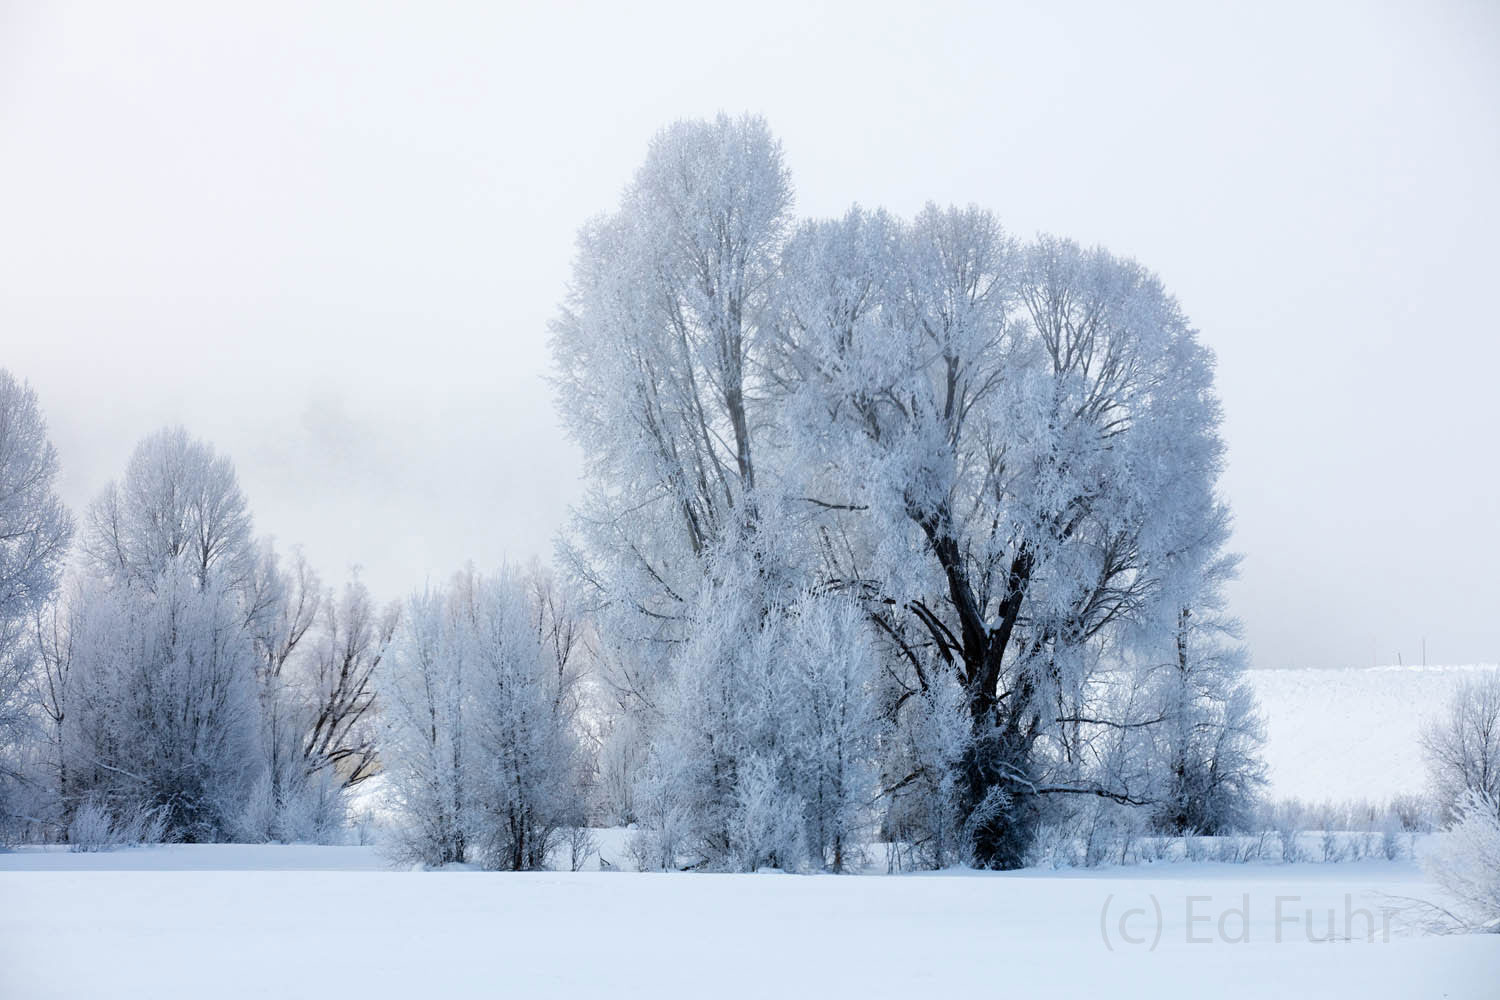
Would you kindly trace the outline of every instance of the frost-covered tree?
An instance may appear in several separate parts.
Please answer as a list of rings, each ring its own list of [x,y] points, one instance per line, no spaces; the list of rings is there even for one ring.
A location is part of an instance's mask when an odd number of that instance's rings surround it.
[[[807,847],[813,862],[840,873],[870,832],[870,808],[877,790],[877,748],[883,728],[877,709],[876,659],[861,609],[845,599],[804,597],[783,624],[786,635],[782,652],[788,659],[792,678],[792,712],[788,734],[794,758]]]
[[[1178,660],[1168,668],[1158,759],[1164,767],[1164,786],[1156,793],[1155,820],[1157,827],[1177,835],[1195,831],[1213,835],[1247,828],[1265,781],[1265,767],[1260,755],[1265,730],[1249,685],[1237,675],[1243,671],[1238,649],[1211,644],[1199,645],[1204,629],[1189,621],[1193,609],[1183,609]]]
[[[252,590],[255,595],[255,603],[265,609],[264,613],[254,616],[250,625],[261,660],[258,671],[262,684],[267,685],[282,676],[304,640],[319,620],[325,598],[320,579],[300,550],[294,551],[290,567],[284,566],[273,544],[268,540],[259,546]]]
[[[373,673],[394,628],[393,609],[380,609],[356,579],[336,598],[299,553],[284,565],[269,542],[252,539],[250,511],[230,460],[176,427],[149,436],[135,449],[122,481],[107,488],[90,509],[84,538],[88,583],[65,615],[39,629],[46,662],[43,709],[53,719],[65,806],[112,810],[129,798],[112,778],[128,773],[151,778],[133,804],[166,809],[168,837],[327,840],[342,834],[347,790],[371,774],[376,764]],[[184,774],[181,791],[163,792],[170,780],[114,760],[105,751],[147,711],[115,696],[144,676],[146,687],[183,704],[183,726],[226,727],[172,766]],[[174,623],[170,640],[143,633],[145,639],[167,647],[129,659],[101,653],[112,646],[132,648],[141,621],[152,622],[161,614]],[[254,746],[254,755],[231,768],[212,756],[218,738],[238,747]],[[256,734],[247,742],[239,730],[245,714],[237,696],[247,681],[256,696],[250,716]],[[233,709],[199,711],[198,700],[229,698]],[[211,601],[215,617],[177,611]],[[188,801],[209,819],[188,815],[168,802]],[[150,743],[134,738],[118,752],[134,755]],[[178,688],[168,691],[150,678],[162,671]],[[213,669],[202,669],[203,649],[212,652]],[[173,666],[179,645],[187,666]]]
[[[1464,929],[1500,933],[1500,802],[1481,792],[1470,790],[1452,807],[1453,823],[1435,849],[1424,860],[1423,867],[1454,901],[1456,911],[1444,909],[1445,914],[1455,917]]]
[[[770,597],[764,590],[763,552],[719,552],[710,574],[716,581],[703,592],[693,614],[696,627],[681,654],[673,687],[665,699],[645,775],[635,795],[645,829],[638,854],[656,867],[684,866],[754,870],[758,867],[843,869],[869,831],[877,775],[876,754],[883,723],[876,709],[876,664],[862,610],[845,597],[791,590]]]
[[[35,749],[41,743],[32,685],[38,663],[36,623],[44,619],[54,598],[73,529],[71,516],[56,494],[57,459],[34,390],[0,368],[0,841],[12,829],[38,818],[23,802],[36,799],[40,777]]]
[[[260,611],[250,621],[261,656],[259,677],[267,768],[246,815],[244,834],[253,838],[321,840],[336,834],[343,827],[345,792],[370,776],[378,765],[373,674],[392,636],[398,608],[379,608],[358,578],[347,583],[341,596],[323,592],[317,576],[298,553],[289,571],[281,571],[269,546],[263,552],[256,591]]]
[[[280,639],[283,650],[269,646],[282,614],[280,578],[252,540],[250,511],[229,460],[178,427],[147,436],[134,450],[123,479],[109,486],[88,510],[83,535],[85,580],[64,615],[38,628],[44,653],[42,708],[54,720],[59,781],[66,815],[112,816],[115,823],[140,827],[146,815],[157,816],[156,829],[170,839],[219,840],[245,835],[245,815],[255,787],[265,783],[267,739],[276,736],[275,701],[264,699],[265,683],[296,643],[300,624]]]
[[[620,705],[607,685],[595,683],[592,716],[588,719],[595,757],[594,791],[596,812],[606,826],[627,826],[638,821],[634,788],[648,754],[646,743],[641,734],[639,714],[628,711]],[[603,667],[597,670],[596,681],[603,678]]]
[[[256,648],[243,626],[241,593],[226,580],[212,577],[200,586],[195,563],[169,565],[149,586],[133,583],[112,588],[97,584],[85,591],[73,633],[62,747],[70,799],[101,805],[117,817],[143,811],[160,812],[168,839],[201,842],[231,838],[262,764],[260,716],[255,683]]]
[[[769,475],[757,440],[766,427],[760,365],[780,247],[788,222],[792,194],[780,147],[761,119],[720,117],[711,122],[680,122],[657,134],[618,211],[589,223],[580,235],[568,300],[552,331],[561,416],[598,475],[597,486],[576,513],[577,545],[564,548],[565,565],[584,586],[610,643],[619,636],[628,646],[606,660],[620,669],[612,681],[634,710],[650,718],[672,649],[683,637],[710,549],[754,520],[751,494]]]
[[[746,600],[738,585],[745,581],[721,568],[715,574],[729,579],[704,589],[693,611],[696,626],[681,653],[673,685],[663,694],[661,720],[653,735],[648,763],[635,796],[642,815],[644,847],[636,852],[661,869],[683,866],[751,870],[764,866],[798,868],[804,851],[796,818],[802,803],[793,801],[790,753],[780,723],[790,712],[789,678],[770,629],[762,626],[780,616],[762,618],[755,599]]]
[[[460,648],[460,636],[442,592],[430,590],[412,596],[407,602],[376,681],[384,706],[383,759],[392,808],[399,818],[394,846],[398,860],[435,865],[468,862],[473,808],[466,785],[464,688],[466,663]]]
[[[66,829],[71,819],[72,807],[66,793],[69,786],[66,756],[63,752],[74,638],[77,633],[84,603],[82,590],[76,580],[65,597],[60,597],[34,618],[36,662],[31,680],[30,707],[39,712],[44,732],[38,743],[46,770],[50,770],[47,814],[52,827],[46,835],[55,836]]]
[[[322,613],[311,652],[309,668],[301,680],[301,693],[312,717],[302,736],[302,755],[311,774],[332,769],[342,787],[353,787],[371,775],[377,765],[377,741],[374,723],[375,690],[373,676],[390,642],[400,613],[397,606],[378,607],[366,586],[356,578],[348,582],[337,600],[330,594],[322,603]]]
[[[1490,804],[1500,803],[1500,670],[1465,681],[1452,695],[1442,715],[1428,723],[1422,734],[1422,742],[1435,797],[1446,815],[1452,815],[1471,794],[1477,794]]]
[[[55,491],[59,466],[34,389],[0,368],[0,624],[24,630],[37,609],[45,605],[55,594],[72,532],[72,518]]]
[[[230,460],[180,427],[171,427],[144,438],[133,452],[122,481],[111,483],[86,511],[83,550],[92,573],[117,585],[128,583],[149,587],[171,567],[181,564],[190,568],[200,587],[214,574],[235,588],[249,588],[253,583],[257,558],[249,509]]]
[[[563,415],[597,469],[596,492],[580,512],[572,565],[596,593],[623,703],[650,744],[683,736],[673,713],[755,693],[712,689],[723,629],[774,629],[800,588],[858,601],[882,677],[883,722],[899,734],[882,760],[886,824],[915,832],[939,863],[959,850],[980,866],[1017,866],[1050,797],[1085,793],[1143,806],[1152,802],[1148,767],[1085,768],[1069,756],[1068,719],[1097,718],[1114,704],[1099,676],[1172,634],[1177,611],[1200,603],[1190,584],[1216,552],[1222,512],[1215,491],[1221,456],[1211,357],[1157,278],[1136,263],[1048,236],[1022,247],[984,210],[928,208],[910,222],[856,209],[840,219],[791,227],[786,172],[762,122],[682,123],[661,133],[619,212],[585,229],[567,308],[553,331]],[[728,857],[732,795],[655,796],[656,826],[719,832],[699,853]],[[753,570],[726,594],[703,595],[724,586],[723,552],[753,551]],[[970,731],[958,740],[946,725],[951,680],[961,689]],[[653,763],[651,788],[704,788],[699,780],[675,784]],[[934,763],[961,745],[956,775],[937,776]],[[777,777],[776,764],[756,755],[744,772]],[[718,756],[724,749],[701,738],[687,748]]]
[[[36,613],[51,601],[57,589],[73,528],[72,518],[55,491],[59,465],[34,390],[0,368],[0,658],[21,658]]]
[[[1043,796],[1080,791],[1070,775],[1057,775],[1042,749],[1059,716],[1086,693],[1100,644],[1171,590],[1170,579],[1197,566],[1215,544],[1218,406],[1211,389],[1212,360],[1156,279],[1134,263],[1050,237],[1019,248],[986,212],[928,208],[910,225],[856,211],[839,221],[804,226],[788,252],[801,286],[788,296],[780,369],[813,468],[811,502],[827,511],[863,513],[877,541],[865,547],[829,547],[831,578],[870,601],[919,691],[931,686],[916,645],[935,649],[965,687],[974,733],[963,767],[968,830],[975,863],[1006,868],[1021,863]],[[1135,790],[1099,786],[1086,790],[1136,802]],[[901,628],[896,616],[910,617],[918,629]]]
[[[579,671],[569,637],[573,623],[556,617],[560,608],[545,585],[530,592],[525,581],[507,570],[489,578],[467,575],[457,585],[463,652],[471,674],[466,696],[471,713],[466,726],[475,805],[475,843],[486,866],[520,871],[545,868],[558,830],[565,825],[582,825],[582,754],[576,723]]]
[[[1176,835],[1188,833],[1217,834],[1248,828],[1265,781],[1265,767],[1260,755],[1266,734],[1251,689],[1243,677],[1246,657],[1239,622],[1227,615],[1222,588],[1237,573],[1237,558],[1222,555],[1207,561],[1199,574],[1180,577],[1182,607],[1163,611],[1173,619],[1169,632],[1148,619],[1140,624],[1145,649],[1139,681],[1145,686],[1146,706],[1132,721],[1150,743],[1146,749],[1154,783],[1153,823],[1157,829]],[[1221,538],[1228,538],[1228,514],[1221,515]]]
[[[292,821],[295,813],[300,821],[308,812],[300,808],[306,790],[305,771],[300,750],[306,715],[295,682],[295,655],[317,619],[323,596],[319,579],[300,552],[295,553],[290,568],[284,568],[272,544],[262,543],[256,562],[253,592],[261,612],[250,618],[250,630],[257,653],[257,675],[265,766],[241,821],[241,836],[251,840],[316,838],[316,833],[305,829],[309,824]]]
[[[446,590],[415,595],[408,603],[379,673],[387,736],[382,754],[398,814],[398,851],[404,859],[435,865],[470,861],[490,868],[520,870],[546,867],[559,828],[577,824],[583,810],[583,758],[576,717],[580,675],[573,641],[574,623],[561,617],[567,608],[551,592],[551,584],[526,581],[508,569],[490,578],[464,571]]]

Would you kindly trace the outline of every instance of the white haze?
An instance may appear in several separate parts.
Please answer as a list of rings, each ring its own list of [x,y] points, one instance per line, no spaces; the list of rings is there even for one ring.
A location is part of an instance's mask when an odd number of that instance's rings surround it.
[[[764,114],[785,145],[801,215],[837,215],[850,198],[910,215],[928,200],[990,206],[1019,236],[1050,230],[1136,257],[1160,273],[1217,354],[1243,578],[1232,593],[1258,665],[1356,665],[1397,659],[1457,662],[1500,659],[1500,447],[1495,443],[1500,324],[1491,300],[1500,262],[1500,13],[1487,2],[1390,5],[1075,5],[1047,14],[1013,5],[852,7],[758,4],[721,17],[694,3],[671,7],[271,5],[0,5],[0,363],[37,387],[64,464],[62,493],[77,509],[120,473],[136,439],[176,421],[234,457],[261,531],[303,548],[326,575],[358,563],[375,591],[391,597],[462,565],[549,555],[583,471],[552,410],[545,328],[562,297],[579,224],[614,204],[656,129],[679,117],[746,110]]]

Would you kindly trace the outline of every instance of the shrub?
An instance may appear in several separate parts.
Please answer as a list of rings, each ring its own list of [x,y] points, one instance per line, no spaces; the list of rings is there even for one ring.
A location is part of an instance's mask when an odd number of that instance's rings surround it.
[[[1381,832],[1381,854],[1387,860],[1398,860],[1401,854],[1400,831],[1397,823],[1393,820],[1387,822]]]
[[[110,850],[119,847],[162,842],[168,824],[166,810],[161,808],[152,809],[132,808],[117,818],[99,799],[89,799],[77,810],[68,830],[68,839],[71,851],[80,853]]]
[[[1427,872],[1456,902],[1455,911],[1450,911],[1464,929],[1500,932],[1500,802],[1477,792],[1469,792],[1455,810],[1455,821],[1437,848],[1423,864]]]
[[[1282,862],[1290,864],[1305,860],[1305,854],[1298,839],[1304,827],[1305,806],[1299,801],[1294,799],[1277,804],[1271,812],[1270,823],[1280,841]]]

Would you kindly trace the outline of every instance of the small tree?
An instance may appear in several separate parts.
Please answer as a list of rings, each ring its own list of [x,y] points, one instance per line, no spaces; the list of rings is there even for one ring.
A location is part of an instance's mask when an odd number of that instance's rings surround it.
[[[66,792],[74,802],[93,801],[115,816],[161,809],[168,839],[203,842],[230,838],[263,766],[255,680],[256,650],[242,626],[242,602],[226,582],[211,579],[204,588],[197,585],[196,566],[173,564],[150,586],[131,584],[111,590],[99,585],[85,593],[73,641],[63,745],[68,781]]]
[[[570,639],[574,624],[556,619],[564,605],[547,598],[551,584],[532,584],[509,570],[488,578],[467,570],[448,589],[412,597],[377,676],[385,708],[386,738],[382,759],[390,775],[397,814],[398,855],[404,859],[433,865],[475,861],[489,868],[521,870],[545,867],[560,828],[578,825],[583,809],[580,739],[575,727],[580,669]]]
[[[1156,758],[1164,772],[1153,819],[1157,830],[1177,837],[1189,832],[1218,834],[1247,828],[1265,779],[1265,766],[1259,755],[1266,735],[1251,690],[1243,680],[1244,652],[1238,643],[1238,625],[1213,615],[1211,605],[1195,611],[1185,608],[1178,614],[1172,665],[1160,672],[1162,684]]]
[[[396,817],[394,850],[398,860],[435,865],[468,862],[471,805],[465,783],[464,734],[464,660],[458,655],[456,630],[451,626],[443,592],[430,590],[410,597],[376,680],[385,706],[384,761]]]
[[[1424,728],[1422,741],[1435,796],[1446,818],[1454,818],[1472,792],[1491,804],[1500,803],[1500,670],[1463,683],[1453,694],[1444,713]]]
[[[723,580],[704,595],[694,612],[698,628],[678,659],[677,673],[637,796],[653,846],[644,852],[665,867],[676,863],[676,852],[662,845],[680,843],[688,865],[752,871],[762,867],[844,869],[867,826],[878,774],[875,757],[880,729],[874,674],[876,664],[861,608],[843,597],[792,591],[789,601],[768,600],[764,567],[756,561],[721,554],[714,571]]]
[[[793,758],[800,763],[798,781],[803,807],[806,845],[812,860],[834,872],[842,872],[868,828],[870,805],[877,789],[875,761],[880,725],[875,703],[875,657],[863,616],[857,606],[848,600],[808,597],[800,601],[787,625],[791,633],[787,648],[794,670],[795,728],[791,736]]]
[[[319,816],[309,825],[310,812],[299,805],[308,790],[301,752],[301,736],[307,717],[296,691],[294,656],[317,619],[322,599],[320,581],[300,552],[295,552],[290,569],[284,569],[272,543],[262,544],[255,567],[252,609],[247,616],[258,657],[257,670],[265,767],[242,818],[239,835],[249,840],[287,840],[320,839],[318,827],[327,826]]]
[[[574,623],[563,615],[547,584],[528,591],[527,582],[514,572],[503,571],[490,579],[466,573],[457,584],[466,659],[471,666],[467,694],[470,719],[467,729],[476,807],[475,840],[485,867],[521,871],[545,868],[561,827],[580,825],[583,810],[581,745],[575,728],[579,675],[571,640]]]

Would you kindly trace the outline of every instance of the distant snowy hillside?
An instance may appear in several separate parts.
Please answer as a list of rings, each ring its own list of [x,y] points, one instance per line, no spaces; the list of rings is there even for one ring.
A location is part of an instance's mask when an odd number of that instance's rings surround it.
[[[1386,799],[1395,794],[1426,790],[1426,776],[1418,738],[1424,724],[1443,709],[1450,695],[1463,680],[1495,666],[1414,667],[1410,666],[1323,670],[1254,670],[1247,673],[1260,701],[1269,728],[1266,756],[1270,769],[1270,794],[1274,797],[1298,797],[1310,800],[1359,798]]]

